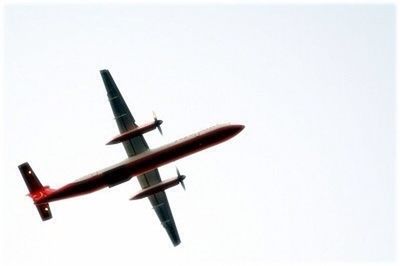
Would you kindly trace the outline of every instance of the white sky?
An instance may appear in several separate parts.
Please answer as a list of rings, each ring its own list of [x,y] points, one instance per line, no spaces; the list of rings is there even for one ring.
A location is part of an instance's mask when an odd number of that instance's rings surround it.
[[[208,263],[229,265],[270,261],[378,261],[394,259],[394,206],[395,16],[394,5],[376,6],[228,6],[176,7],[135,5],[39,6],[11,6],[5,9],[5,88],[4,92],[5,164],[1,186],[5,215],[2,228],[2,259],[9,265],[69,265],[73,264],[120,265],[184,265]],[[174,175],[174,164],[186,175],[187,192],[175,187],[167,192],[182,241],[179,247],[174,249],[147,200],[134,202],[127,200],[140,188],[136,180],[86,196],[51,204],[54,219],[43,223],[26,194],[27,190],[17,168],[18,164],[28,160],[43,183],[55,187],[126,158],[122,146],[104,146],[117,132],[98,69],[110,69],[137,122],[149,121],[153,109],[163,121],[164,138],[154,132],[146,135],[149,145],[155,147],[219,122],[239,122],[247,126],[240,135],[221,145],[160,169],[163,179]]]

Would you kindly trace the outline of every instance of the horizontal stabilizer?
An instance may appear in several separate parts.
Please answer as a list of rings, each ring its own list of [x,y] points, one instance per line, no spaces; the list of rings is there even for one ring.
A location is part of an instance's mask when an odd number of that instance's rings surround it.
[[[42,221],[45,221],[51,219],[52,217],[51,211],[48,203],[43,204],[37,205],[36,206],[36,207],[41,217]]]
[[[18,166],[19,169],[23,178],[30,193],[33,193],[43,188],[42,184],[41,183],[37,177],[33,170],[30,166],[29,163],[26,162]]]
[[[29,163],[26,162],[18,166],[18,167],[24,180],[29,191],[28,195],[32,198],[34,202],[36,202],[51,193],[53,191],[47,186],[43,186],[31,167],[30,167]],[[52,218],[51,210],[48,203],[44,203],[42,204],[37,204],[36,207],[43,222]]]

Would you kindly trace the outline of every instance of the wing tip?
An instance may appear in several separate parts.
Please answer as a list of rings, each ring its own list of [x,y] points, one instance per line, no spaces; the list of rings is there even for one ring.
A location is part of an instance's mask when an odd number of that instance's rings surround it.
[[[99,71],[102,77],[103,76],[110,75],[110,73],[108,69],[103,69]]]
[[[179,240],[175,241],[173,241],[173,243],[174,247],[175,247],[181,244],[180,238]]]

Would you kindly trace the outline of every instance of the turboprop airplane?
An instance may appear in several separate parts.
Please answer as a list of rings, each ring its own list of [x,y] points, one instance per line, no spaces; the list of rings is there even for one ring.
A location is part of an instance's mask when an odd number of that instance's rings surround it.
[[[18,166],[29,192],[28,196],[31,197],[43,221],[48,220],[52,218],[49,202],[87,194],[108,187],[112,187],[127,181],[136,175],[142,189],[130,199],[133,200],[148,197],[158,217],[168,234],[174,246],[179,245],[181,241],[174,220],[165,191],[169,188],[180,184],[185,188],[183,181],[186,177],[180,174],[177,168],[177,177],[172,178],[162,181],[157,168],[164,165],[212,146],[216,145],[233,137],[243,130],[244,126],[228,124],[217,125],[188,136],[155,149],[150,149],[145,140],[143,134],[157,128],[162,134],[161,127],[162,121],[154,117],[154,121],[141,126],[137,125],[118,88],[108,70],[100,70],[101,75],[106,88],[108,97],[120,134],[106,144],[122,143],[127,154],[128,158],[118,163],[80,178],[57,189],[53,189],[48,186],[43,186],[27,162]]]

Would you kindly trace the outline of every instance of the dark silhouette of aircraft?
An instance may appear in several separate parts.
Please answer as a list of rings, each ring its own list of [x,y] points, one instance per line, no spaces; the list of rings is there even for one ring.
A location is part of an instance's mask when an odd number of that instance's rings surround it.
[[[159,174],[158,167],[218,144],[231,138],[243,130],[244,126],[227,124],[217,125],[178,140],[155,149],[150,149],[144,138],[143,134],[157,128],[162,134],[161,127],[162,121],[154,117],[154,121],[141,126],[137,126],[133,117],[113,79],[108,70],[100,70],[101,74],[120,134],[106,144],[122,143],[128,156],[128,158],[116,164],[80,178],[57,189],[53,189],[48,186],[43,186],[27,162],[19,165],[19,169],[27,186],[31,197],[43,221],[48,220],[52,218],[49,202],[87,194],[108,187],[112,187],[127,181],[136,175],[142,189],[130,199],[133,200],[148,197],[159,219],[166,230],[174,246],[180,244],[180,239],[168,201],[165,190],[180,183],[185,188],[183,181],[186,177],[178,172],[176,177],[162,181]]]

